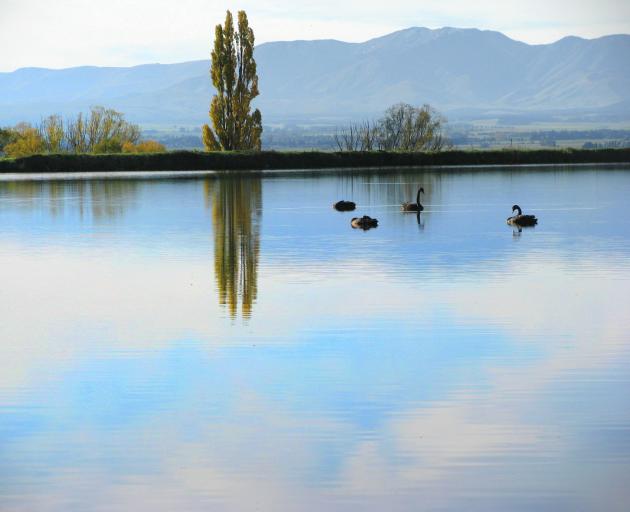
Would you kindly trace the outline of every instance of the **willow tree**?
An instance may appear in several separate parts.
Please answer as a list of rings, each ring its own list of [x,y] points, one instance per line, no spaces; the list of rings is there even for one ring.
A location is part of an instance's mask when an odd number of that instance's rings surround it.
[[[212,82],[217,92],[211,101],[210,113],[213,129],[207,124],[203,126],[203,143],[208,151],[225,150],[239,150],[250,149],[261,150],[262,118],[258,108],[251,113],[251,102],[259,94],[256,64],[253,54],[254,50],[254,34],[248,23],[246,11],[238,11],[238,26],[235,32],[232,14],[228,9],[224,26],[216,25],[211,68]]]

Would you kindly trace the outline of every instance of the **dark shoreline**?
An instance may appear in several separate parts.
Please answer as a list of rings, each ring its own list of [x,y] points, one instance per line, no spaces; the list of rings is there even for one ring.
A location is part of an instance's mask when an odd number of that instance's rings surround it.
[[[565,164],[630,163],[630,148],[614,149],[517,150],[465,151],[446,151],[438,153],[370,152],[279,152],[273,151],[251,152],[219,152],[209,153],[189,151],[177,151],[155,154],[120,154],[86,155],[63,154],[37,155],[16,159],[0,159],[0,173],[32,173],[143,171],[193,171],[198,170],[221,171],[246,171],[302,169],[393,167],[518,165],[535,164]]]

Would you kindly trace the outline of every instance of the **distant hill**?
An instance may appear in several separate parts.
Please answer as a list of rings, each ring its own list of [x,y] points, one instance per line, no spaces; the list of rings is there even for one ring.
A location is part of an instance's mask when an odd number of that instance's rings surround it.
[[[259,70],[261,94],[257,101],[265,122],[303,121],[325,123],[376,116],[391,104],[401,101],[417,104],[430,103],[454,119],[494,117],[509,119],[539,119],[551,116],[591,119],[630,120],[630,35],[613,35],[591,40],[569,37],[548,45],[530,45],[513,40],[498,32],[469,29],[444,28],[440,29],[410,28],[362,43],[347,43],[331,40],[276,42],[259,45],[255,52]],[[114,107],[126,113],[129,119],[144,125],[197,125],[205,122],[212,92],[208,60],[169,65],[151,64],[125,68],[78,67],[60,70],[25,68],[9,73],[0,73],[0,125],[12,124],[21,120],[37,121],[43,115],[51,113],[71,114],[97,104]]]

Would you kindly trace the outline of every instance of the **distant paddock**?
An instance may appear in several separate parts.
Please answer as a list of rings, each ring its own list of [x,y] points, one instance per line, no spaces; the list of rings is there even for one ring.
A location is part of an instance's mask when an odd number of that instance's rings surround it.
[[[37,155],[15,159],[0,159],[0,173],[32,172],[41,173],[71,172],[136,171],[180,171],[203,170],[229,171],[307,169],[364,167],[441,166],[461,165],[466,166],[542,164],[609,163],[630,163],[630,148],[618,149],[504,150],[475,151],[413,152],[323,152],[315,151],[293,152],[270,151],[254,152],[217,152],[177,151],[149,154],[105,154],[101,155],[81,154],[55,154]]]

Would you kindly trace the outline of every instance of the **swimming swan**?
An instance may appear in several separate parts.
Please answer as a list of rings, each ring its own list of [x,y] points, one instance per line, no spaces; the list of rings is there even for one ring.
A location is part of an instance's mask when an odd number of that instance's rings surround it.
[[[404,202],[401,206],[401,210],[407,212],[420,212],[424,210],[424,207],[420,203],[420,194],[425,192],[421,186],[418,190],[416,203]]]
[[[342,200],[334,204],[332,207],[338,211],[351,211],[355,210],[356,206],[355,202]]]
[[[507,224],[511,225],[520,226],[535,226],[538,222],[537,218],[533,215],[523,215],[521,209],[519,205],[513,205],[512,212],[517,211],[517,214],[511,217],[507,218]]]
[[[365,215],[360,218],[351,218],[351,226],[354,228],[359,228],[365,230],[379,226],[378,225],[378,220]]]

